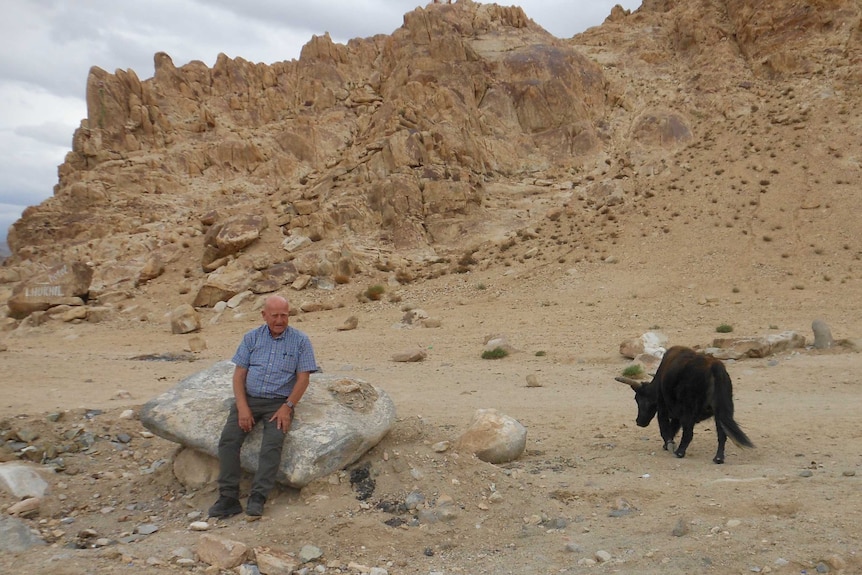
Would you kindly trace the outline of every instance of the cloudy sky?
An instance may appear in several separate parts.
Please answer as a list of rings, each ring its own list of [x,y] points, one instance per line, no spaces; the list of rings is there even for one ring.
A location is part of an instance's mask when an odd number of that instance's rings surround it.
[[[390,34],[403,23],[403,14],[428,3],[424,0],[228,0],[12,0],[3,3],[3,17],[0,21],[0,242],[5,241],[7,227],[20,217],[22,210],[51,196],[57,179],[57,167],[71,147],[72,134],[86,115],[85,88],[89,68],[96,65],[110,72],[120,69],[133,69],[142,80],[153,75],[153,55],[160,50],[169,53],[177,67],[196,59],[212,67],[219,53],[252,61],[268,63],[298,58],[302,46],[313,36],[328,32],[336,43],[381,33]],[[521,6],[530,18],[556,36],[566,38],[603,22],[616,3],[635,11],[641,0],[503,0],[496,3]]]

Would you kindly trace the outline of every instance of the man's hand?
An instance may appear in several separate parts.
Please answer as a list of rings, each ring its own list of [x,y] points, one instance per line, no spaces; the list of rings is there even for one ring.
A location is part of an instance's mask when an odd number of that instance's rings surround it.
[[[243,431],[247,433],[251,431],[254,426],[254,419],[250,408],[246,405],[241,407],[237,405],[238,417],[238,423],[240,427]]]
[[[293,415],[293,410],[285,404],[280,407],[270,419],[269,421],[277,421],[277,428],[284,433],[287,433],[291,426]]]

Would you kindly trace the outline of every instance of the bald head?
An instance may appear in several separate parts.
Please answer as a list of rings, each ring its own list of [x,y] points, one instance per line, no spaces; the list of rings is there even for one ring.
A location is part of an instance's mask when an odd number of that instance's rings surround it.
[[[262,312],[262,316],[272,335],[276,337],[282,334],[288,327],[290,307],[287,299],[278,295],[274,295],[268,297],[265,301]]]

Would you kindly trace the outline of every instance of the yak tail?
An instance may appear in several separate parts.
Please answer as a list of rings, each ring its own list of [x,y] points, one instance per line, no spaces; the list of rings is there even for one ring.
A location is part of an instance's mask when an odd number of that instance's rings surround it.
[[[721,425],[727,435],[736,446],[753,448],[755,446],[734,419],[734,411],[731,379],[723,364],[717,362],[712,365],[712,372],[714,383],[715,418],[717,425]]]

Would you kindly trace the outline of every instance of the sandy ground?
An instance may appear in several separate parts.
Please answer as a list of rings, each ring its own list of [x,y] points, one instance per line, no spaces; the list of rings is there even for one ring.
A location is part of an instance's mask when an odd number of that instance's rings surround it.
[[[323,557],[304,566],[334,573],[381,567],[391,573],[511,573],[862,573],[859,484],[862,471],[860,353],[805,349],[766,358],[727,362],[734,384],[737,420],[757,447],[746,451],[729,444],[726,465],[712,464],[716,438],[711,420],[699,425],[685,460],[662,451],[657,426],[637,428],[632,390],[613,380],[630,362],[619,354],[619,342],[656,327],[668,335],[671,344],[706,345],[720,323],[734,324],[734,335],[762,335],[792,328],[812,340],[810,322],[825,313],[836,338],[852,336],[854,291],[831,285],[774,297],[752,282],[740,293],[682,273],[654,276],[650,283],[618,280],[641,276],[644,264],[531,265],[528,261],[390,289],[401,301],[357,302],[362,280],[325,292],[288,293],[295,305],[311,298],[332,303],[335,309],[296,316],[291,322],[312,337],[323,370],[362,378],[384,388],[395,400],[399,420],[390,434],[364,458],[377,484],[371,499],[358,501],[347,471],[297,490],[281,489],[269,503],[263,520],[249,524],[239,516],[213,525],[218,535],[295,554],[306,544],[321,548]],[[201,535],[187,526],[215,500],[214,486],[190,492],[177,483],[169,464],[154,470],[153,462],[171,459],[176,446],[158,438],[142,438],[140,422],[118,418],[193,373],[231,356],[242,333],[260,322],[251,301],[212,324],[204,311],[206,349],[189,361],[140,361],[136,355],[183,353],[190,336],[171,335],[158,288],[152,286],[107,324],[49,324],[11,333],[3,339],[0,418],[2,430],[36,429],[47,439],[82,426],[102,439],[91,451],[67,456],[67,471],[50,476],[51,491],[38,514],[24,519],[49,542],[47,546],[0,556],[0,572],[73,573],[204,571],[206,564],[187,568],[174,565],[174,550],[194,549]],[[494,467],[465,454],[433,451],[435,442],[455,439],[478,408],[495,408],[520,420],[528,429],[527,453],[513,463]],[[430,508],[452,499],[452,517],[436,522],[413,522],[413,515],[392,509],[411,492],[421,492]],[[519,351],[501,360],[480,359],[484,337],[503,333]],[[441,322],[440,328],[400,328],[404,306],[419,306]],[[391,354],[418,347],[428,352],[425,362],[393,363]],[[157,524],[156,532],[130,544],[120,542],[140,524]],[[111,544],[91,549],[81,534],[87,528]],[[350,314],[359,317],[359,328],[348,332],[337,329]],[[120,451],[110,439],[127,432],[133,439]],[[0,509],[15,503],[10,495],[0,493]],[[537,375],[540,388],[525,385],[529,374]],[[51,411],[64,413],[56,423],[47,419]],[[821,302],[832,298],[836,306],[825,311]],[[853,295],[839,299],[829,289]]]

